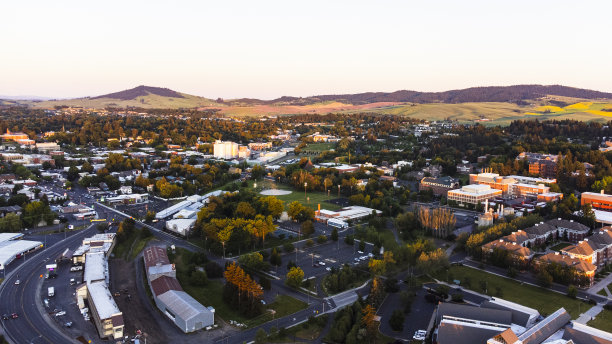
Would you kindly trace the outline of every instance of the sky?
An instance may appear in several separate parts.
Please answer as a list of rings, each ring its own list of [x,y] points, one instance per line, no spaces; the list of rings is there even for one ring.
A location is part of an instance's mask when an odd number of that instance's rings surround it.
[[[0,95],[30,95],[64,98],[99,95],[143,85],[165,87],[181,92],[212,98],[231,98],[246,97],[271,99],[285,95],[300,96],[398,90],[439,91],[477,86],[525,84],[557,84],[612,92],[612,1],[479,1],[343,0],[275,1],[158,1],[152,0],[60,1],[2,1],[0,7]]]

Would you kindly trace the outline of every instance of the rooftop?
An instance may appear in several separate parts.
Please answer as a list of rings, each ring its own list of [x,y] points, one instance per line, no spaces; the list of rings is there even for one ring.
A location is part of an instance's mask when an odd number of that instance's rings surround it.
[[[121,313],[112,296],[105,282],[96,282],[92,283],[87,283],[88,292],[90,296],[90,300],[94,305],[99,315],[100,319],[108,319],[115,315],[121,314]]]
[[[205,307],[192,297],[183,291],[175,290],[170,290],[158,296],[158,297],[172,313],[186,321],[202,313],[212,313],[211,310]]]

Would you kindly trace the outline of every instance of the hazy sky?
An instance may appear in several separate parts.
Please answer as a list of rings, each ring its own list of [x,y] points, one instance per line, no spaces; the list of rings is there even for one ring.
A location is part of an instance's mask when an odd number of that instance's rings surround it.
[[[269,99],[284,95],[302,96],[370,91],[392,91],[400,89],[436,91],[476,86],[505,85],[524,83],[560,84],[612,92],[612,1],[468,1],[381,1],[167,1],[74,1],[2,1],[0,5],[0,94],[72,97],[101,94],[144,85],[167,87],[179,91],[212,98],[255,97]]]

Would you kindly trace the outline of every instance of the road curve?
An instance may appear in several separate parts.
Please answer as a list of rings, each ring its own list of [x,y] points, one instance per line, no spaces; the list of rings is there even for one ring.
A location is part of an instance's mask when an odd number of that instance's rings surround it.
[[[46,343],[50,344],[63,343],[77,343],[74,339],[66,335],[63,330],[54,324],[42,311],[40,296],[41,274],[45,274],[45,265],[56,258],[67,248],[75,248],[80,245],[84,237],[95,234],[95,225],[87,228],[55,244],[27,257],[25,262],[10,274],[0,287],[0,307],[2,314],[16,313],[20,316],[16,319],[3,320],[2,325],[6,339],[10,342],[18,344],[27,343],[37,344]],[[18,285],[13,284],[18,278],[22,282]]]

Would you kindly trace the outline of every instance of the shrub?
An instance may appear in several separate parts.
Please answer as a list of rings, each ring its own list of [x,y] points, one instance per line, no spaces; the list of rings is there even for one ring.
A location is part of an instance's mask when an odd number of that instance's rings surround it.
[[[293,244],[291,243],[285,243],[283,246],[283,250],[288,253],[294,251],[295,248]]]
[[[319,237],[318,235],[317,242],[321,244],[326,242],[327,241],[327,237],[324,235],[320,235]]]
[[[306,246],[309,247],[313,246],[314,245],[314,241],[312,239],[308,239],[305,243]]]
[[[455,302],[463,302],[463,293],[456,293],[452,295],[452,301]]]

